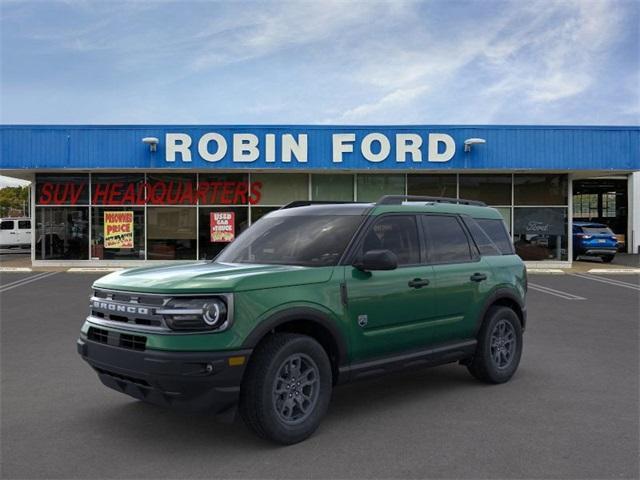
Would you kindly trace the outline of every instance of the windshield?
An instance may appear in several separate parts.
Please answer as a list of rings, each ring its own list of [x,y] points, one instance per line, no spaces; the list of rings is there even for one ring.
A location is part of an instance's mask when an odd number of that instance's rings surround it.
[[[293,216],[281,216],[265,217],[253,225],[224,250],[214,261],[224,263],[246,263],[314,266],[331,266],[336,265],[363,218],[358,215],[323,215]]]

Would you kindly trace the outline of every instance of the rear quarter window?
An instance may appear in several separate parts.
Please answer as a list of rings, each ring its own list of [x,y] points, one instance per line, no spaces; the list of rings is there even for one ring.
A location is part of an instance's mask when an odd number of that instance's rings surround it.
[[[503,255],[500,250],[473,218],[469,217],[463,217],[466,225],[481,255],[486,256],[492,256]]]
[[[515,253],[512,241],[504,223],[502,219],[474,219],[491,240],[498,249],[502,255],[510,255]]]

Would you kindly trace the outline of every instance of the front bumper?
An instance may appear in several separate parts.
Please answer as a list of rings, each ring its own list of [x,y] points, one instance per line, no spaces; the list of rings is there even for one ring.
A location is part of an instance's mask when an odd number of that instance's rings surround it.
[[[220,413],[235,405],[239,397],[241,380],[252,350],[208,352],[174,352],[154,350],[139,351],[96,342],[82,337],[77,340],[77,350],[82,357],[96,372],[104,385],[125,394],[158,405],[175,407],[190,410],[208,410],[214,413]],[[230,366],[229,357],[235,357],[235,363],[239,363],[237,357],[245,357],[242,365]]]

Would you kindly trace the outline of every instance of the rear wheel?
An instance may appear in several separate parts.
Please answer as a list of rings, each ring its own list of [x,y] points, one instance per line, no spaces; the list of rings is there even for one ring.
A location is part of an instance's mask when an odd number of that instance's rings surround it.
[[[602,257],[601,257],[603,262],[606,263],[611,263],[615,256],[613,255],[607,255]]]
[[[478,379],[485,382],[497,384],[506,382],[513,376],[518,367],[522,351],[522,330],[519,318],[513,310],[507,307],[492,307],[487,313],[478,336],[478,344],[476,352],[468,367],[469,372]]]
[[[304,335],[285,333],[272,335],[258,346],[252,357],[242,385],[240,400],[240,413],[247,426],[260,436],[282,444],[291,444],[299,442],[307,438],[316,430],[328,407],[332,389],[332,373],[330,361],[322,346],[312,338]]]

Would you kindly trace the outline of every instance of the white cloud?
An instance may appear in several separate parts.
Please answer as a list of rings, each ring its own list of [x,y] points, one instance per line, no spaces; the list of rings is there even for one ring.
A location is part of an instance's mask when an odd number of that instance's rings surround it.
[[[385,113],[401,108],[407,107],[414,100],[422,95],[428,90],[428,86],[419,86],[412,88],[401,88],[393,91],[387,94],[375,102],[362,104],[344,112],[338,119],[328,121],[327,123],[354,122],[358,122],[364,119],[370,119]]]

